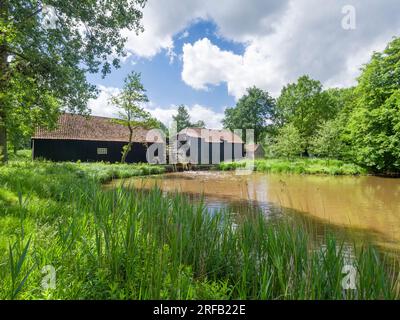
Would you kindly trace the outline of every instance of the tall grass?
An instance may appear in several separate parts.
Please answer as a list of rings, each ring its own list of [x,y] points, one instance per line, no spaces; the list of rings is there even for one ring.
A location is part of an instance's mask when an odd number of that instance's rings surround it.
[[[104,191],[91,169],[81,171],[82,167],[41,163],[28,168],[15,166],[0,169],[1,187],[17,197],[5,194],[0,218],[0,298],[7,299],[244,299],[397,299],[396,287],[397,282],[396,261],[367,245],[345,245],[329,235],[320,244],[312,241],[313,233],[304,226],[283,222],[266,221],[257,211],[237,222],[236,217],[224,211],[209,213],[202,203],[194,204],[180,194],[166,196],[157,188],[150,191],[132,191],[122,186],[116,189]],[[57,271],[56,290],[45,290],[41,287],[42,267],[52,265]],[[342,290],[343,266],[350,263],[357,271],[356,290]]]
[[[367,174],[366,170],[359,166],[354,164],[344,162],[340,160],[326,159],[300,158],[292,160],[278,159],[271,159],[255,160],[254,165],[254,170],[256,171],[268,173],[278,173],[301,174],[315,174],[338,175],[360,175]],[[230,170],[234,170],[238,168],[244,168],[248,162],[245,161],[238,162],[233,162],[221,163],[218,168],[225,171]]]

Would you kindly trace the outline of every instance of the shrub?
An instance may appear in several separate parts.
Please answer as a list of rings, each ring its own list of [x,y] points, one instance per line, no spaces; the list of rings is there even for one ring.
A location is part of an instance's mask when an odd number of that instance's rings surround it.
[[[279,130],[275,143],[272,147],[272,151],[275,156],[290,159],[300,156],[304,149],[304,145],[303,141],[299,132],[295,126],[291,124],[287,124]]]

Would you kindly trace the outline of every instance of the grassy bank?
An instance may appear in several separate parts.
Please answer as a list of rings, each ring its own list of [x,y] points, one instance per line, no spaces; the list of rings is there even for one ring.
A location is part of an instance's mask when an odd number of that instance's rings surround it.
[[[261,215],[254,213],[236,226],[235,218],[222,212],[210,215],[202,205],[191,204],[187,198],[180,195],[164,197],[159,189],[149,193],[129,191],[123,188],[103,192],[100,182],[114,175],[123,175],[120,166],[40,163],[13,163],[0,169],[0,299],[7,299],[218,299],[306,299],[377,298],[392,299],[397,297],[395,287],[397,277],[393,262],[368,245],[348,247],[329,236],[319,245],[313,245],[312,235],[306,228],[285,223],[267,223]],[[350,262],[357,271],[357,290],[342,291],[343,267]],[[45,266],[55,267],[56,275],[56,288],[44,290],[41,284],[46,273]],[[143,172],[143,167],[132,166],[132,170]],[[157,169],[147,168],[147,173]],[[107,169],[108,174],[101,173]]]
[[[275,159],[271,159],[255,160],[254,166],[254,170],[259,172],[272,173],[303,174],[315,174],[338,175],[360,175],[367,174],[367,171],[359,166],[354,164],[344,162],[339,160],[317,159],[300,158],[295,160]],[[220,170],[232,170],[245,167],[247,163],[245,160],[240,162],[236,162],[222,163],[218,166]]]

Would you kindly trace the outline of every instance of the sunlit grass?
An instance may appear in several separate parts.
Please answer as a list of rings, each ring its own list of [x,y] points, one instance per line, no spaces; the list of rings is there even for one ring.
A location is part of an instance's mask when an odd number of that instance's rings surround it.
[[[268,173],[278,173],[301,174],[314,174],[337,175],[360,175],[367,174],[367,171],[359,166],[354,164],[344,162],[340,160],[305,158],[301,158],[292,160],[280,159],[273,159],[255,160],[254,164],[255,166],[254,170],[256,171]],[[218,168],[225,171],[239,168],[245,168],[247,161],[241,161],[239,162],[235,162],[221,163]]]
[[[134,170],[149,174],[157,170],[140,164],[131,168],[101,164],[57,164],[39,162],[35,163],[16,163],[0,169],[1,206],[0,221],[0,298],[5,299],[243,299],[396,299],[397,261],[381,253],[368,244],[348,246],[329,235],[319,243],[315,243],[313,231],[304,225],[294,225],[288,222],[266,221],[263,215],[255,212],[237,221],[235,217],[224,211],[209,213],[203,204],[194,204],[180,194],[164,196],[161,190],[133,191],[122,187],[104,191],[100,182],[122,174],[117,169]],[[346,291],[342,289],[343,267],[350,263],[357,271],[357,289]],[[44,290],[40,284],[43,278],[42,267],[52,265],[57,271],[56,290]],[[114,172],[102,176],[102,169]]]

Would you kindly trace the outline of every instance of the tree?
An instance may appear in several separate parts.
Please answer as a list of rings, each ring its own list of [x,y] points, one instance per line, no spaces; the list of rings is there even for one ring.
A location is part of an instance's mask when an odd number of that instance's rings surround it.
[[[173,120],[177,123],[177,132],[179,132],[184,129],[192,127],[199,128],[205,128],[205,122],[202,120],[197,121],[199,122],[193,123],[191,122],[189,113],[185,105],[179,105],[177,115],[173,116]]]
[[[320,157],[335,158],[342,158],[345,153],[346,147],[344,143],[342,138],[343,132],[343,128],[339,120],[327,120],[317,131],[315,137],[311,140],[310,147],[310,152]]]
[[[247,89],[247,93],[239,100],[234,108],[227,108],[225,111],[225,117],[222,122],[225,128],[232,130],[239,129],[243,130],[248,129],[254,129],[254,137],[256,142],[260,142],[262,140],[269,128],[273,126],[276,119],[276,104],[274,99],[267,92],[255,87],[251,88]]]
[[[173,116],[173,120],[177,123],[177,132],[179,132],[182,130],[191,126],[190,120],[190,116],[188,112],[188,111],[184,105],[180,105],[178,108],[177,113],[177,115]]]
[[[206,125],[204,121],[202,120],[200,120],[196,122],[191,124],[191,127],[204,129],[205,127],[206,129]]]
[[[351,143],[353,148],[353,155],[356,162],[376,172],[400,172],[400,90],[399,86],[400,82],[400,38],[395,38],[386,48],[383,52],[374,54],[370,62],[364,67],[361,75],[358,80],[358,85],[355,91],[357,97],[355,107],[349,119],[347,128],[348,134],[348,139]]]
[[[16,1],[0,0],[0,147],[2,161],[7,162],[7,135],[13,130],[19,130],[16,125],[33,129],[36,125],[52,127],[56,124],[58,116],[62,110],[85,113],[88,99],[95,97],[97,92],[96,87],[87,82],[85,74],[101,72],[103,76],[109,73],[112,67],[119,67],[119,57],[124,55],[124,44],[126,39],[121,36],[120,29],[127,29],[139,32],[143,30],[140,23],[145,0],[134,0],[130,1],[118,0],[111,1],[101,0],[20,0]]]
[[[120,109],[119,114],[119,118],[116,122],[125,126],[129,129],[129,140],[128,144],[124,146],[122,152],[121,163],[125,163],[127,156],[132,149],[134,129],[145,128],[147,129],[159,127],[159,122],[150,115],[141,105],[146,102],[148,102],[148,98],[145,92],[145,90],[141,82],[141,77],[140,73],[132,72],[125,80],[123,90],[119,95],[112,97],[111,103],[115,105]]]
[[[271,148],[274,156],[279,157],[288,158],[288,159],[300,156],[304,149],[303,145],[303,141],[299,131],[293,124],[289,123],[278,129],[278,133],[275,144]]]
[[[297,83],[293,83],[288,85],[283,88],[280,96],[277,101],[277,105],[279,114],[280,123],[291,123],[299,132],[304,142],[304,151],[307,155],[311,140],[317,129],[323,122],[332,118],[335,113],[335,106],[328,93],[323,91],[322,84],[318,81],[314,80],[307,76],[303,76],[298,79]]]
[[[332,118],[338,115],[343,116],[343,113],[348,116],[351,112],[353,110],[356,96],[355,95],[355,90],[354,86],[349,88],[334,88],[328,89],[324,92],[329,96],[329,101],[331,108]]]

